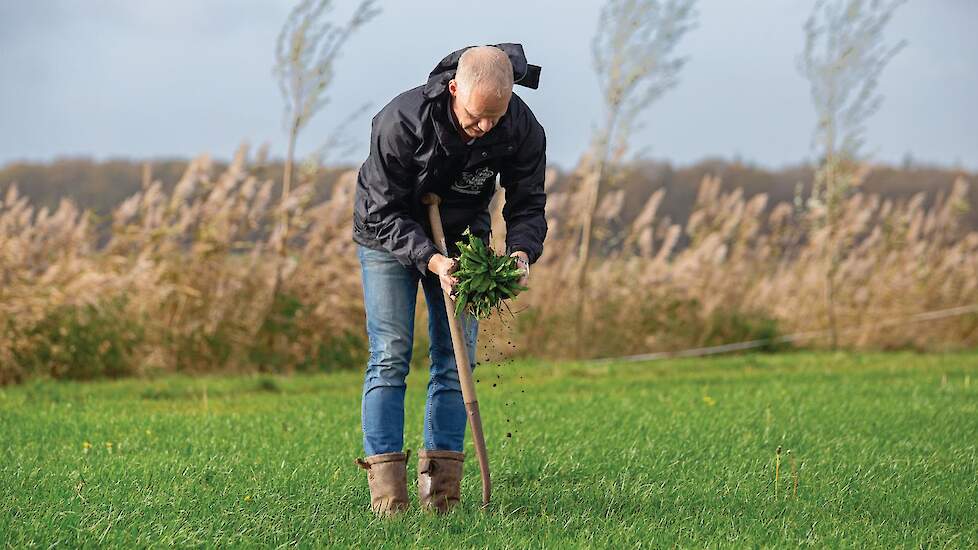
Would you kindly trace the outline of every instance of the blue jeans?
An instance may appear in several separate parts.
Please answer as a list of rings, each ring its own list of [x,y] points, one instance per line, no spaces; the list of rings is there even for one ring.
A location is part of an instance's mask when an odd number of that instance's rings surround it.
[[[364,436],[364,449],[367,456],[401,451],[403,446],[405,389],[413,347],[415,307],[419,279],[423,288],[428,309],[429,351],[431,360],[423,431],[425,449],[462,451],[467,418],[461,391],[443,294],[437,275],[430,273],[424,277],[415,268],[402,266],[390,253],[358,246],[358,254],[361,265],[369,349],[369,356],[362,394],[362,428]],[[470,364],[475,367],[478,320],[470,314],[463,314],[463,326]]]

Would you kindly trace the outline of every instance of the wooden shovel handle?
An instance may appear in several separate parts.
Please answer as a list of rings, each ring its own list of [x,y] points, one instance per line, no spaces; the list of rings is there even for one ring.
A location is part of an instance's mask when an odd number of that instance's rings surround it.
[[[444,298],[463,399],[472,434],[482,480],[482,488],[483,506],[487,506],[490,500],[491,486],[488,458],[479,408],[465,341],[460,319],[455,314],[455,302],[448,293],[443,291]],[[441,254],[447,256],[447,248],[439,211],[440,197],[432,193],[422,196],[422,202],[428,206],[429,218],[435,244]]]

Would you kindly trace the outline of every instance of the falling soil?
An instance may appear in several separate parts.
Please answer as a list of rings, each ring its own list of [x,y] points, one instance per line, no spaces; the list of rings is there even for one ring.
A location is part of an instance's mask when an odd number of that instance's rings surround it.
[[[504,336],[499,332],[505,328],[494,324],[492,327],[487,326],[480,336],[482,352],[486,357],[487,363],[479,362],[475,363],[483,368],[482,376],[486,376],[485,368],[490,368],[496,370],[488,375],[495,374],[495,379],[490,386],[502,390],[508,388],[504,385],[505,379],[502,375],[501,369],[507,366],[515,366],[514,354],[508,352],[500,346],[493,345]],[[508,440],[513,440],[514,434],[518,432],[517,419],[514,413],[505,415],[506,426],[510,431],[503,432]],[[511,350],[516,351],[516,346],[511,338],[506,338],[506,342]],[[511,405],[515,406],[515,401],[507,399],[503,404],[508,410]],[[519,376],[520,386],[524,380],[524,376]],[[520,393],[525,394],[526,390],[520,387]],[[476,383],[481,383],[481,377],[476,379]],[[492,428],[487,426],[491,432]],[[507,353],[510,357],[506,358]]]

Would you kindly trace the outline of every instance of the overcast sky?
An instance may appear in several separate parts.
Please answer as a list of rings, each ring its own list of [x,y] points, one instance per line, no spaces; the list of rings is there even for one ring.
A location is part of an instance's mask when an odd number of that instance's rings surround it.
[[[0,164],[17,159],[45,160],[64,155],[154,157],[191,156],[205,152],[228,158],[240,142],[269,143],[276,157],[284,152],[281,98],[271,71],[276,37],[293,0],[0,0]],[[371,102],[369,112],[356,119],[346,132],[356,148],[344,160],[358,165],[366,154],[370,116],[399,92],[423,83],[438,59],[466,45],[521,41],[530,62],[544,66],[539,91],[515,87],[547,129],[549,161],[569,167],[585,147],[591,126],[599,119],[599,98],[590,62],[590,43],[601,2],[512,0],[480,1],[381,1],[384,12],[347,43],[331,95],[333,101],[300,136],[300,154],[322,144],[335,124],[364,101]],[[735,157],[773,168],[811,158],[812,109],[806,84],[795,67],[803,42],[802,25],[814,0],[700,0],[698,27],[681,42],[679,52],[690,57],[677,86],[644,114],[645,127],[635,138],[635,146],[648,147],[650,156],[685,164],[710,156]],[[909,45],[888,65],[879,87],[886,99],[867,127],[868,150],[876,160],[898,162],[908,153],[920,161],[978,169],[978,35],[978,0],[909,0],[886,30],[889,42],[906,39]],[[338,0],[334,18],[344,20],[351,10],[352,0]]]

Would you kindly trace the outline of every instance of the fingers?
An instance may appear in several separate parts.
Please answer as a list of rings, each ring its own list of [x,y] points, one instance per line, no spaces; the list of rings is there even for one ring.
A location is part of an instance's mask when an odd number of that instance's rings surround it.
[[[440,283],[442,288],[444,292],[448,293],[450,297],[454,298],[457,293],[456,286],[458,282],[456,278],[449,275],[444,275],[440,277]]]

